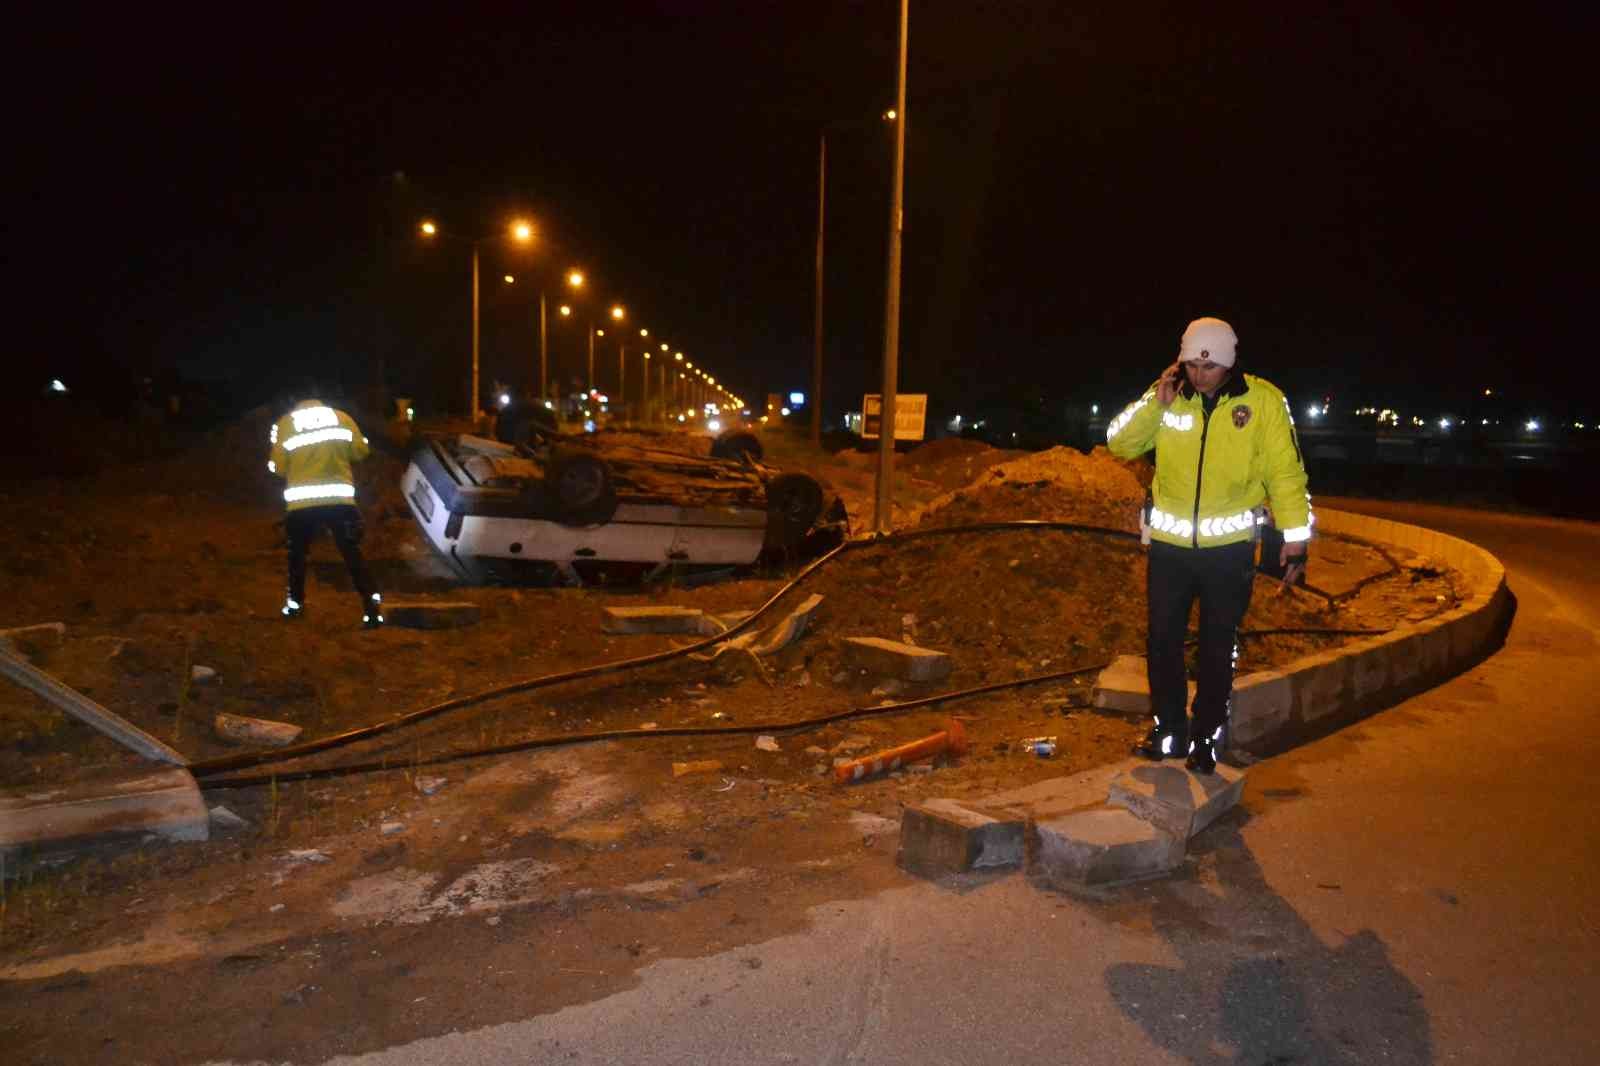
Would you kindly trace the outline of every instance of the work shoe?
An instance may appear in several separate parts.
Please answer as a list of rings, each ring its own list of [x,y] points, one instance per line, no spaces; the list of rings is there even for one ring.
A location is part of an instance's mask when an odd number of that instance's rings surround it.
[[[1186,749],[1185,739],[1172,730],[1157,725],[1152,727],[1144,739],[1132,749],[1134,755],[1153,761],[1179,757]]]
[[[383,615],[374,610],[363,615],[363,628],[368,629],[376,629],[385,625]]]
[[[1194,772],[1208,775],[1214,773],[1217,761],[1214,743],[1211,739],[1199,739],[1191,742],[1186,762],[1186,767]]]
[[[301,605],[295,601],[290,600],[285,603],[281,610],[282,617],[289,620],[295,620],[301,618],[303,614],[303,609]]]

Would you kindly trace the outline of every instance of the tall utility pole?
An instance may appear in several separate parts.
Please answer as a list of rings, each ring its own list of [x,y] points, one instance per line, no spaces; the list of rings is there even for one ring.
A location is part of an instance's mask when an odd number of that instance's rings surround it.
[[[625,397],[625,344],[619,338],[619,372],[617,396],[613,409],[620,412],[624,405]]]
[[[541,404],[548,400],[547,381],[548,364],[547,359],[547,314],[546,295],[541,287],[539,306],[539,371],[538,380],[539,384],[538,397]]]
[[[475,426],[478,417],[479,373],[480,317],[479,288],[479,242],[475,239],[472,243],[472,359],[469,399],[467,409],[469,418]]]
[[[818,213],[815,261],[814,349],[811,403],[811,441],[814,446],[820,446],[824,304],[824,240],[827,140],[825,128],[820,135],[819,160]]]
[[[903,225],[903,202],[905,131],[908,121],[906,106],[906,85],[909,0],[901,0],[896,114],[897,118],[892,201],[889,224],[889,251],[887,272],[883,372],[881,391],[880,440],[876,492],[874,529],[881,534],[890,532],[892,512],[893,461],[895,439],[895,406],[898,372],[898,343],[900,308],[901,240]]]
[[[587,376],[585,386],[585,403],[588,403],[588,395],[594,388],[594,356],[595,328],[591,320],[588,326],[588,345]]]

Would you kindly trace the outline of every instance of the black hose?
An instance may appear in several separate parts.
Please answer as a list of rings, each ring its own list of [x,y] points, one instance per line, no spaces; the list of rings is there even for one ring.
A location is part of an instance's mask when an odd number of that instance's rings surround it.
[[[674,649],[532,678],[440,702],[378,723],[267,752],[249,752],[193,762],[187,768],[198,778],[232,770],[281,762],[369,739],[443,714],[498,697],[592,677],[654,665],[692,654],[728,639],[753,626],[762,615],[817,570],[843,552],[887,542],[909,540],[934,535],[1019,529],[1048,529],[1120,537],[1135,537],[1125,531],[1065,522],[1019,521],[933,528],[846,541],[809,563],[790,581],[742,621],[722,633]]]
[[[190,763],[188,769],[198,780],[229,771],[287,761],[370,739],[437,716],[498,697],[657,664],[695,653],[728,639],[753,626],[761,616],[816,571],[845,551],[942,535],[1023,530],[1079,532],[1119,539],[1138,539],[1138,535],[1124,530],[1045,520],[1015,520],[905,531],[843,542],[811,562],[742,621],[722,633],[666,651],[541,676],[450,699],[380,722],[268,752],[249,752]],[[863,708],[796,722],[744,727],[681,727],[653,730],[620,730],[542,738],[508,745],[434,757],[412,765],[429,765],[494,754],[637,736],[689,736],[793,731],[845,718],[881,713],[886,714],[1001,690],[1043,683],[1103,669],[1104,665],[1031,677],[871,708]],[[219,788],[367,772],[389,768],[386,763],[369,763],[247,778],[228,778],[206,786]],[[1386,631],[1307,628],[1243,631],[1241,637],[1287,634],[1367,635]]]

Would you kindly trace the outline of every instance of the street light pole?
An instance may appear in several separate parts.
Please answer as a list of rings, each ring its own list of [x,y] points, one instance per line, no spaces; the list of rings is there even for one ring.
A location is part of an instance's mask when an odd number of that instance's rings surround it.
[[[547,380],[547,308],[545,292],[541,288],[539,306],[539,399],[541,403],[548,401]]]
[[[889,227],[889,256],[886,299],[883,374],[881,393],[880,437],[875,508],[875,530],[881,534],[889,533],[891,525],[893,459],[895,436],[895,406],[898,372],[898,343],[900,308],[901,242],[903,224],[903,200],[905,133],[908,117],[906,109],[906,83],[909,0],[901,0],[897,93],[894,180]]]
[[[813,446],[820,446],[824,303],[824,232],[827,144],[826,129],[820,133],[819,162],[818,212],[815,260],[814,351],[812,384],[811,439]]]
[[[588,348],[587,375],[585,389],[586,403],[588,394],[594,390],[594,353],[595,329],[592,318],[588,325]]]
[[[625,343],[619,338],[619,369],[618,392],[615,408],[620,412],[625,402]]]
[[[475,428],[477,420],[477,403],[479,394],[480,318],[479,271],[479,240],[473,240],[471,262],[472,274],[472,362],[469,400],[467,409],[469,417]]]

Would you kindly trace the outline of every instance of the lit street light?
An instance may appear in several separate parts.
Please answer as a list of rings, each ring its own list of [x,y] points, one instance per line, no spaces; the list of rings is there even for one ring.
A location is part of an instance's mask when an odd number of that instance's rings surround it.
[[[479,246],[483,241],[491,238],[479,237],[470,239],[472,286],[472,357],[468,413],[475,423],[478,417],[480,349],[480,321]],[[514,243],[526,244],[532,241],[534,234],[533,226],[525,221],[519,220],[512,223],[509,229],[509,237]],[[435,222],[430,219],[423,219],[419,225],[419,234],[428,239],[444,236]],[[510,284],[514,279],[506,274],[506,281]]]

